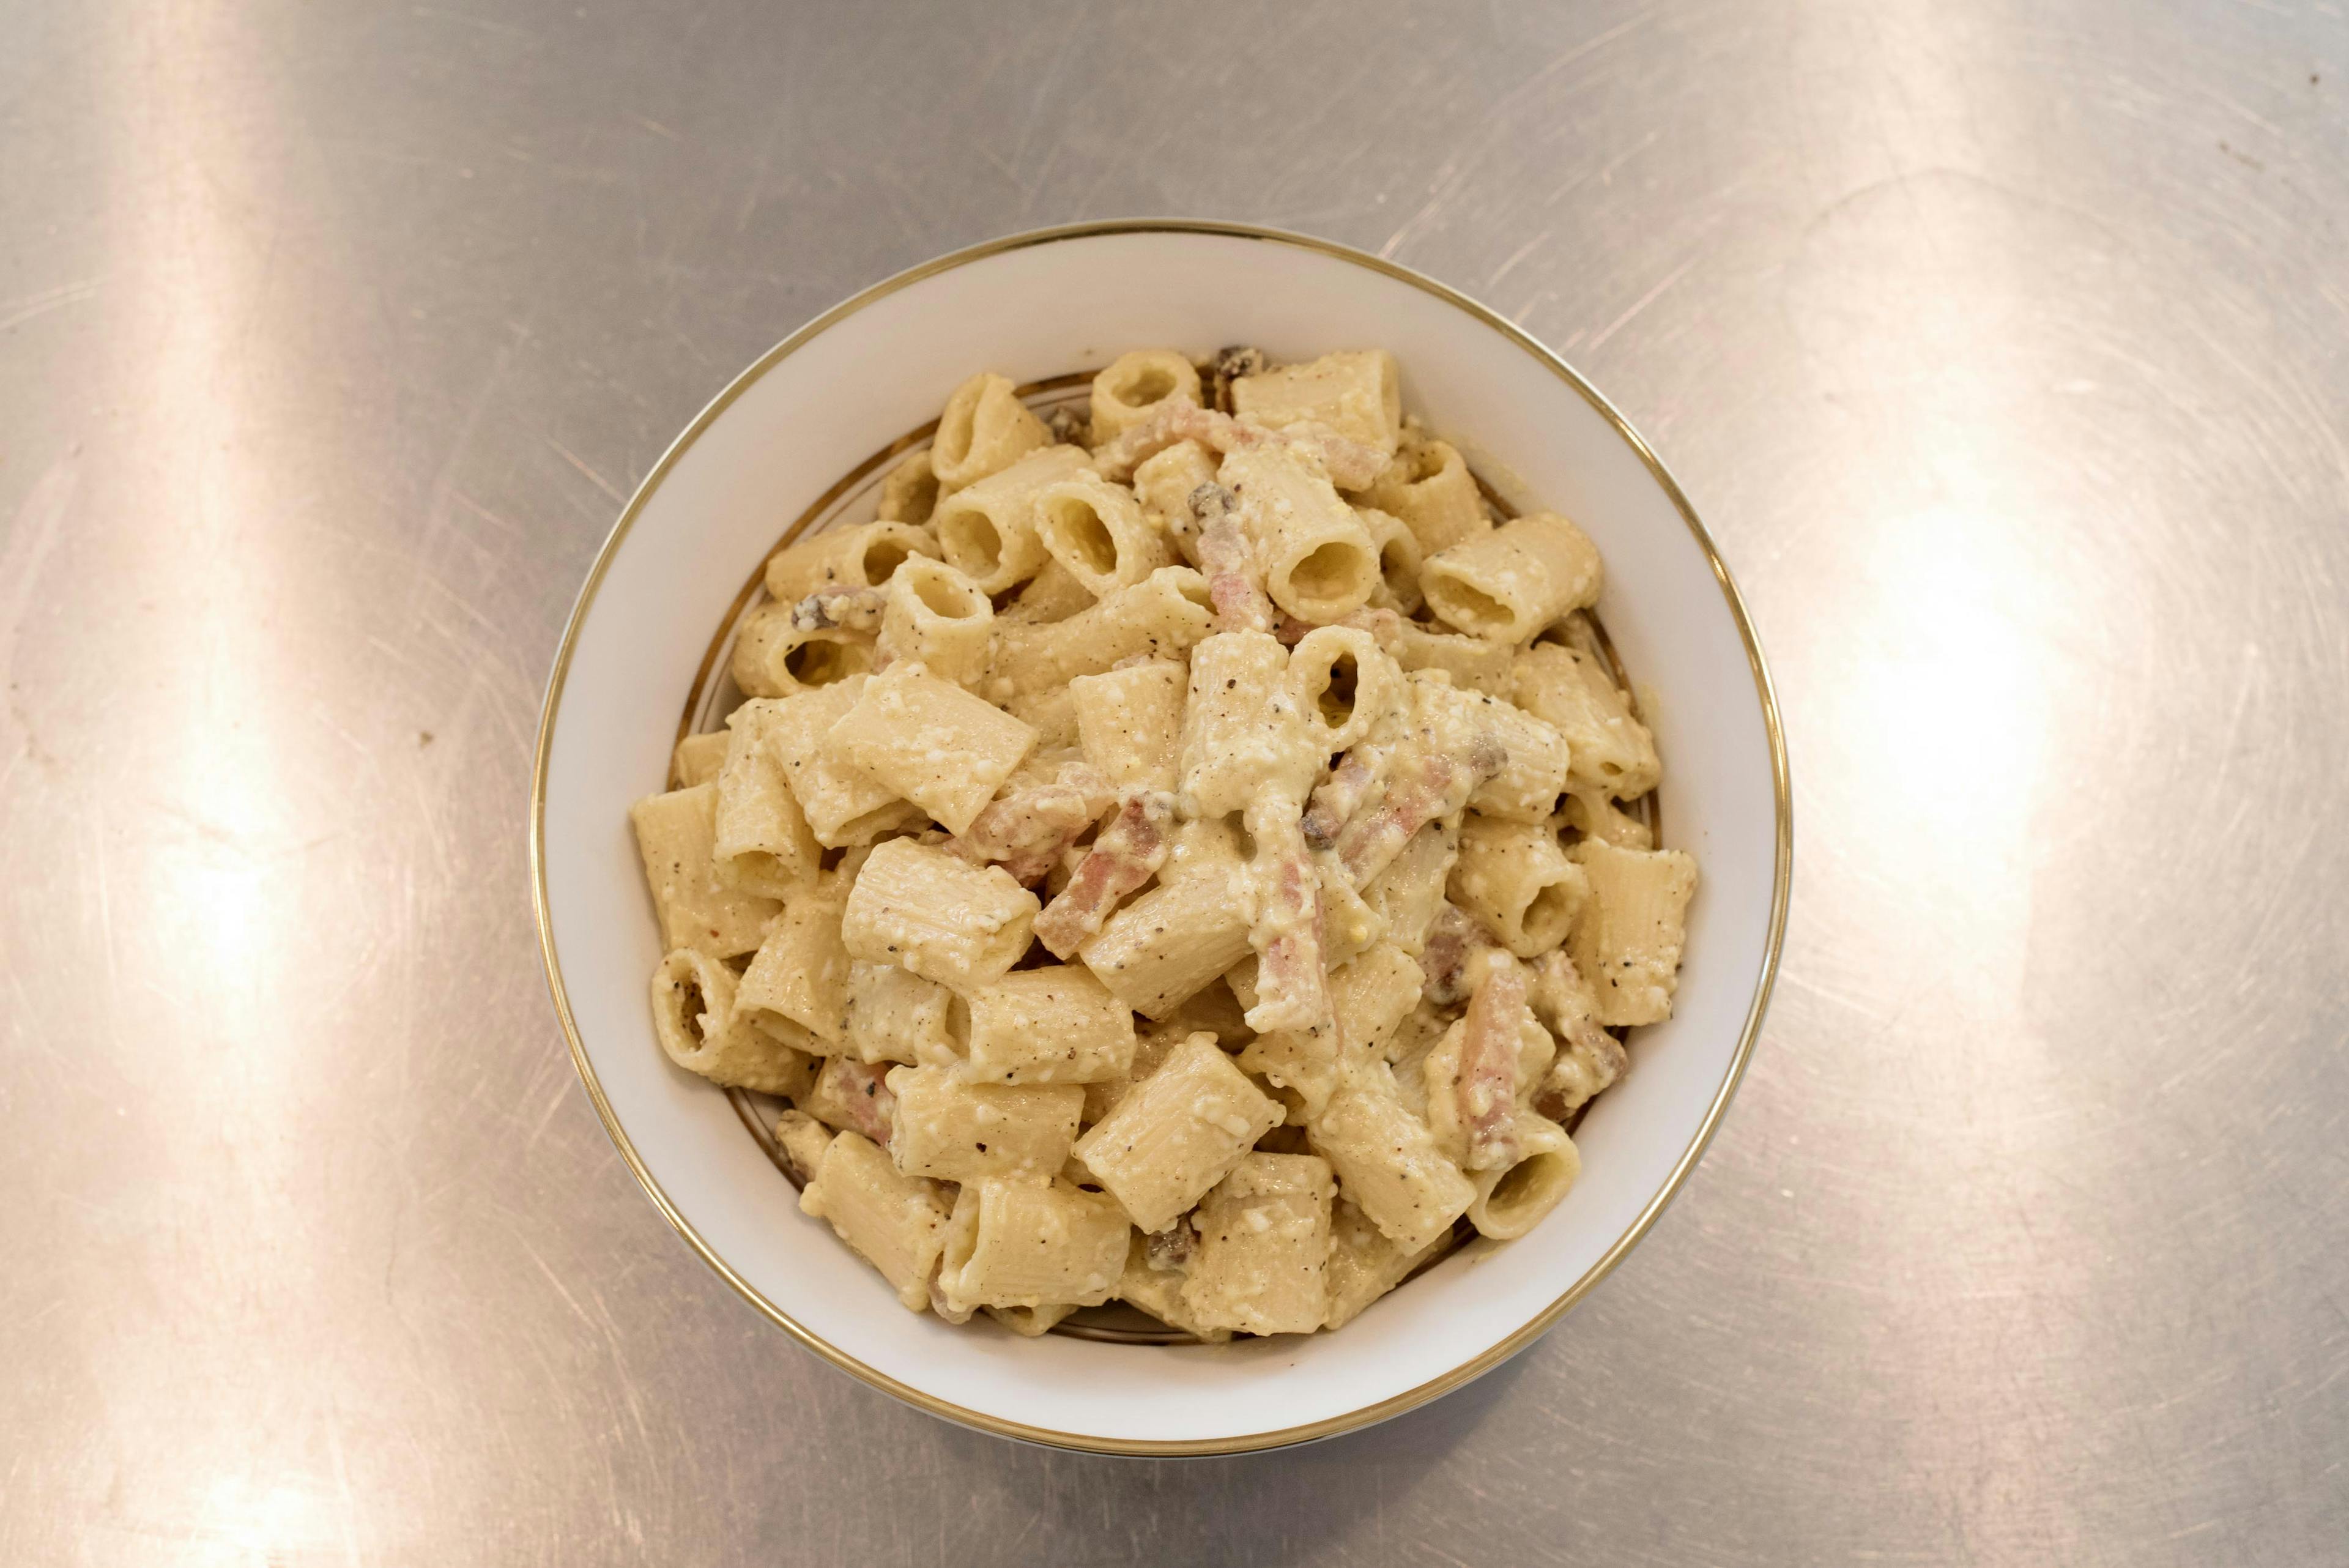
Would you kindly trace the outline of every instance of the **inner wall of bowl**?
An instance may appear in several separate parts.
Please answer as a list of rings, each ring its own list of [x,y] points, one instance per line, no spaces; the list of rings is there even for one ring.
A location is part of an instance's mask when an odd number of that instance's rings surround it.
[[[554,736],[546,801],[547,881],[554,935],[584,1050],[637,1158],[710,1254],[833,1355],[969,1418],[1111,1443],[1212,1440],[1306,1428],[1401,1398],[1480,1360],[1562,1298],[1610,1251],[1673,1175],[1729,1070],[1764,960],[1775,840],[1768,744],[1743,644],[1703,552],[1638,455],[1598,410],[1518,345],[1435,296],[1340,258],[1259,240],[1143,233],[1057,241],[969,263],[874,300],[806,341],[740,391],[678,458],[619,545],[580,627]],[[1702,871],[1676,1019],[1639,1033],[1632,1069],[1580,1128],[1585,1173],[1566,1204],[1520,1243],[1470,1249],[1332,1336],[1150,1350],[954,1327],[895,1308],[879,1280],[796,1204],[719,1095],[667,1064],[651,1039],[644,993],[658,947],[625,820],[628,801],[660,785],[678,708],[717,625],[776,536],[854,461],[932,416],[952,385],[982,366],[1028,382],[1147,343],[1200,355],[1241,340],[1292,359],[1341,348],[1384,345],[1402,360],[1408,406],[1467,448],[1517,506],[1549,505],[1577,518],[1602,548],[1610,574],[1600,611],[1649,702],[1671,789],[1671,840],[1696,853]]]

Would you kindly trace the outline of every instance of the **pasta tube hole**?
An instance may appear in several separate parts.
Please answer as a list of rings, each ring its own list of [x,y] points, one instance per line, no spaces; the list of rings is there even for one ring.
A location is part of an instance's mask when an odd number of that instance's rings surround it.
[[[1092,506],[1079,496],[1062,495],[1052,498],[1047,506],[1046,524],[1056,544],[1094,573],[1106,576],[1114,573],[1118,565],[1118,547],[1110,529]]]
[[[1288,672],[1293,695],[1315,745],[1326,753],[1342,752],[1356,743],[1393,700],[1396,677],[1392,662],[1378,651],[1372,639],[1359,628],[1326,626],[1314,628],[1298,642],[1291,654]]]
[[[1349,541],[1333,539],[1316,547],[1297,562],[1287,576],[1293,593],[1303,600],[1339,599],[1349,596],[1358,586],[1368,567],[1360,546]]]
[[[876,587],[887,581],[913,554],[901,540],[891,538],[877,538],[867,545],[863,554],[862,566],[866,586]]]
[[[1196,369],[1182,354],[1171,349],[1140,349],[1120,356],[1093,378],[1090,402],[1092,431],[1096,441],[1112,438],[1134,426],[1167,401],[1196,402],[1201,389]]]
[[[813,688],[833,684],[851,674],[870,671],[871,655],[864,644],[827,639],[812,639],[787,651],[783,662],[786,672],[802,686]]]
[[[931,516],[940,497],[940,485],[927,452],[915,452],[903,462],[886,479],[876,508],[878,520],[919,524]]]
[[[732,856],[738,885],[787,886],[795,879],[782,865],[777,856],[766,851],[746,850]]]
[[[1381,575],[1388,588],[1398,599],[1409,600],[1415,591],[1418,563],[1406,545],[1399,538],[1386,544],[1381,551],[1379,561]]]
[[[1053,1330],[1051,1325],[1069,1314],[1069,1307],[989,1307],[986,1314],[1027,1341]]]
[[[1353,714],[1359,672],[1355,659],[1351,651],[1343,651],[1329,667],[1315,701],[1325,723],[1332,730],[1342,729]]]
[[[956,512],[940,524],[941,543],[953,564],[974,578],[989,578],[1000,568],[1004,538],[993,521],[977,510],[962,510]]]
[[[1526,944],[1539,949],[1550,948],[1563,941],[1582,901],[1574,884],[1563,881],[1546,885],[1537,891],[1525,911],[1521,923]]]
[[[1145,363],[1137,367],[1111,389],[1120,401],[1137,409],[1145,408],[1164,399],[1175,389],[1174,379],[1164,368],[1155,363]]]
[[[948,469],[958,467],[968,459],[974,437],[978,399],[973,388],[967,397],[960,389],[943,411],[934,441],[934,470],[941,459]]]
[[[934,615],[945,619],[968,619],[987,614],[989,608],[986,597],[966,581],[958,581],[945,569],[924,572],[912,579],[913,590],[922,606]]]
[[[947,1044],[956,1056],[968,1059],[969,1050],[971,1020],[968,1002],[961,995],[957,994],[950,996],[944,1021],[944,1029]]]
[[[679,980],[678,990],[679,1012],[677,1022],[681,1038],[688,1043],[697,1053],[708,1043],[703,1022],[709,1006],[697,974],[689,972]]]
[[[958,1195],[951,1214],[935,1277],[946,1295],[950,1297],[976,1251],[978,1237],[980,1200],[976,1188],[966,1186]]]
[[[1409,447],[1403,454],[1406,483],[1414,484],[1423,483],[1437,476],[1448,466],[1449,450],[1435,442]]]
[[[1497,1181],[1485,1203],[1487,1234],[1515,1233],[1517,1227],[1528,1228],[1558,1199],[1562,1189],[1570,1186],[1578,1174],[1578,1161],[1570,1160],[1561,1150],[1544,1150],[1516,1163]]]
[[[1423,589],[1430,604],[1443,618],[1464,630],[1478,634],[1505,629],[1513,623],[1513,615],[1505,604],[1474,586],[1447,575],[1433,574],[1423,581]]]
[[[713,999],[711,986],[725,984],[704,971],[709,960],[690,950],[679,950],[667,954],[656,973],[653,990],[656,1033],[665,1053],[678,1064],[698,1071],[711,1047],[710,1030],[723,1031],[729,1026],[723,1014],[732,1008],[730,986]],[[731,977],[722,965],[713,965],[716,975]]]

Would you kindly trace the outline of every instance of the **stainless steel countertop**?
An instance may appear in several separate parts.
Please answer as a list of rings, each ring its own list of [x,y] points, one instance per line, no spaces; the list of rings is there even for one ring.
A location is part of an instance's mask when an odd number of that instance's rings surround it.
[[[1835,5],[1149,7],[91,3],[9,5],[0,67],[0,1562],[14,1563],[2339,1563],[2349,1551],[2349,29],[2340,4]],[[633,482],[731,373],[805,317],[881,275],[972,240],[1050,222],[1139,212],[1221,216],[1306,229],[1390,255],[1491,301],[1592,374],[1671,462],[1742,577],[1781,682],[1798,797],[1796,900],[1776,1004],[1742,1095],[1693,1183],[1632,1259],[1539,1346],[1466,1391],[1374,1431],[1273,1457],[1153,1464],[1037,1451],[941,1425],[824,1368],[767,1325],[677,1242],[605,1140],[569,1064],[541,980],[524,870],[529,757],[544,673],[584,570]]]

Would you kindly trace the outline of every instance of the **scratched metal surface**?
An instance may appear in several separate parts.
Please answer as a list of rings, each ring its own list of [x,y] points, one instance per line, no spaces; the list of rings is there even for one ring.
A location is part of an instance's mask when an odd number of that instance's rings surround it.
[[[2334,1563],[2349,1540],[2349,846],[2348,31],[2340,5],[1739,0],[1688,6],[913,8],[717,4],[11,5],[0,59],[0,1562],[14,1563]],[[1137,211],[1227,216],[1306,229],[1381,252],[1482,296],[1578,360],[1667,453],[1738,569],[1776,664],[1795,760],[1801,866],[1779,999],[1741,1098],[1694,1182],[1633,1259],[1539,1347],[1470,1390],[1378,1430],[1278,1457],[1158,1465],[1043,1453],[947,1428],[820,1367],[693,1262],[636,1189],[577,1088],[543,991],[525,888],[526,776],[541,684],[574,589],[621,498],[708,395],[792,325],[881,274],[999,231]]]

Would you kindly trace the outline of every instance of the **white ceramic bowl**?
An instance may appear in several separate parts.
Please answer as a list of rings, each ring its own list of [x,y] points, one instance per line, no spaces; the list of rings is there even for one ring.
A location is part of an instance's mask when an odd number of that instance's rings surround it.
[[[1636,1243],[1692,1167],[1733,1093],[1766,1005],[1783,931],[1792,849],[1784,749],[1763,659],[1727,569],[1671,476],[1619,414],[1570,369],[1493,312],[1392,264],[1313,239],[1224,225],[1135,221],[1045,231],[978,245],[876,285],[797,331],[748,369],[694,421],[644,480],[593,566],[553,670],[539,744],[532,823],[535,894],[549,982],[577,1066],[613,1139],[654,1200],[704,1260],[762,1312],[833,1365],[937,1415],[999,1434],[1111,1453],[1185,1454],[1263,1449],[1329,1436],[1392,1416],[1468,1381],[1532,1342]],[[711,686],[712,632],[740,610],[761,564],[795,518],[832,519],[858,489],[843,478],[932,420],[949,389],[981,367],[1028,383],[1097,368],[1126,348],[1171,344],[1201,358],[1229,343],[1255,343],[1282,360],[1378,345],[1400,357],[1406,402],[1515,504],[1563,510],[1596,539],[1608,566],[1600,615],[1639,691],[1665,763],[1663,840],[1694,852],[1702,868],[1674,1018],[1633,1034],[1631,1071],[1594,1106],[1577,1134],[1584,1171],[1567,1201],[1523,1241],[1468,1245],[1332,1334],[1175,1347],[1016,1337],[982,1316],[962,1328],[901,1310],[874,1272],[808,1217],[721,1092],[667,1063],[651,1033],[646,986],[660,950],[626,814],[633,798],[661,788],[688,694]]]

